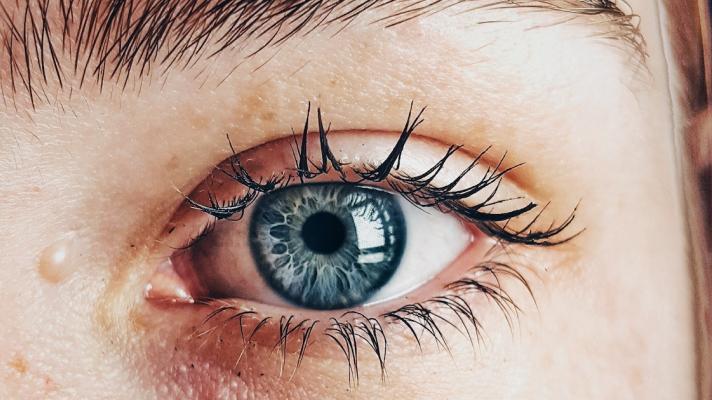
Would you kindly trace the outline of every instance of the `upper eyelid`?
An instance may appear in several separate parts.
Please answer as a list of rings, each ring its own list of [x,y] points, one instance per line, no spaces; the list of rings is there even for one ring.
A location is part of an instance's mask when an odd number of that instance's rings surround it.
[[[528,214],[538,206],[533,202],[501,212],[485,211],[493,205],[509,200],[493,200],[503,177],[522,164],[503,168],[504,155],[495,166],[488,168],[479,182],[464,188],[457,185],[462,177],[478,164],[489,148],[478,154],[461,172],[442,186],[431,185],[451,156],[460,150],[462,146],[450,146],[438,163],[423,174],[411,176],[399,171],[400,158],[408,140],[422,121],[424,108],[415,115],[412,102],[406,122],[395,145],[382,162],[376,166],[351,168],[359,179],[350,183],[386,181],[389,186],[415,204],[422,207],[433,207],[446,212],[454,212],[469,222],[477,224],[489,235],[508,242],[540,246],[551,246],[567,242],[579,235],[580,231],[567,236],[562,234],[573,222],[577,208],[559,223],[553,222],[546,228],[537,228],[536,225],[547,206],[532,216],[530,221],[515,229],[508,226],[510,220]],[[186,200],[190,206],[218,219],[240,219],[246,209],[258,198],[257,193],[267,193],[291,182],[291,178],[275,177],[266,178],[267,184],[261,183],[244,169],[234,148],[228,139],[233,154],[228,160],[234,172],[233,178],[248,189],[244,195],[221,201],[208,191],[209,206],[186,196]],[[330,164],[339,174],[343,181],[349,182],[341,168],[342,164],[333,157],[328,141],[329,130],[323,122],[321,110],[317,110],[320,155],[321,165],[312,161],[307,151],[307,139],[312,133],[309,128],[310,105],[299,141],[294,133],[292,137],[296,177],[301,183],[327,173]],[[463,201],[493,186],[492,193],[477,205],[466,205]],[[217,169],[230,176],[224,169]]]

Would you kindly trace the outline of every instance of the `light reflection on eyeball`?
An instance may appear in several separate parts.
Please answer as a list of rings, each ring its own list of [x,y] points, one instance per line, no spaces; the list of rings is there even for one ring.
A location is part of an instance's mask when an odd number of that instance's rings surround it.
[[[268,304],[318,310],[344,309],[383,302],[399,297],[424,285],[446,268],[469,247],[473,235],[459,219],[434,209],[424,210],[413,205],[402,197],[379,188],[343,183],[296,184],[263,196],[240,221],[220,221],[210,235],[196,244],[192,257],[194,266],[212,297],[245,299]]]

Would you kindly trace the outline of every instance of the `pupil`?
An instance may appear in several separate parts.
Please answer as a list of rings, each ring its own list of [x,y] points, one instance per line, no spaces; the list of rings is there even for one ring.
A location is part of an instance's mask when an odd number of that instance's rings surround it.
[[[344,244],[346,233],[346,227],[339,217],[331,213],[325,212],[317,212],[307,218],[303,225],[301,232],[301,236],[308,248],[314,252],[321,254],[330,254],[335,252]]]

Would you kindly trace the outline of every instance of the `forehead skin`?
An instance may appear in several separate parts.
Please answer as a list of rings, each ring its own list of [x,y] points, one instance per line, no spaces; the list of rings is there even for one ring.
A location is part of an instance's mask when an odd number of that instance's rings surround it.
[[[534,253],[532,259],[550,261],[551,270],[536,270],[539,312],[531,305],[514,336],[502,326],[492,327],[491,341],[472,362],[471,353],[457,359],[395,355],[389,386],[363,384],[355,394],[335,388],[349,387],[337,366],[314,364],[290,386],[300,389],[299,396],[413,398],[420,396],[466,398],[474,394],[482,398],[693,398],[694,385],[692,304],[672,145],[673,124],[667,72],[656,4],[648,0],[629,1],[640,18],[648,55],[645,70],[633,68],[630,51],[600,37],[591,20],[563,24],[555,13],[492,10],[481,13],[442,13],[388,29],[357,21],[336,35],[329,30],[293,40],[244,60],[239,50],[141,84],[105,83],[102,90],[90,83],[57,101],[7,103],[0,115],[0,191],[4,197],[0,209],[0,287],[2,294],[0,345],[0,397],[21,398],[66,397],[115,398],[119,392],[130,398],[186,394],[186,389],[170,379],[181,370],[169,344],[176,321],[150,314],[169,328],[158,329],[156,320],[136,317],[142,284],[150,273],[151,249],[181,198],[175,189],[190,190],[229,154],[224,138],[229,131],[238,151],[290,133],[287,129],[301,125],[307,101],[320,105],[337,128],[399,131],[410,100],[429,108],[421,133],[449,144],[463,144],[476,149],[491,145],[497,155],[507,151],[511,160],[532,166],[515,177],[527,193],[544,203],[551,199],[550,216],[562,218],[581,201],[578,225],[587,229],[572,254]],[[79,232],[75,278],[62,286],[49,286],[36,276],[36,256],[68,231]],[[434,380],[431,371],[443,371]]]

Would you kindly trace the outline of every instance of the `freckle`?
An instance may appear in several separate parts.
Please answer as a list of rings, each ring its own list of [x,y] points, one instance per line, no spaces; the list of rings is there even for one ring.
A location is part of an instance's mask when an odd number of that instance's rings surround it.
[[[194,114],[190,116],[192,124],[191,122],[191,124],[194,129],[199,130],[205,129],[209,124],[210,122],[210,118],[204,115],[200,114]],[[193,111],[189,111],[187,112],[191,112]]]
[[[46,281],[55,284],[60,283],[72,274],[76,268],[76,257],[78,256],[76,246],[76,235],[69,234],[45,248],[41,253],[39,257],[37,267],[40,277]]]
[[[9,366],[15,370],[19,373],[23,375],[27,372],[28,368],[27,362],[24,358],[20,356],[16,356],[9,362]]]

